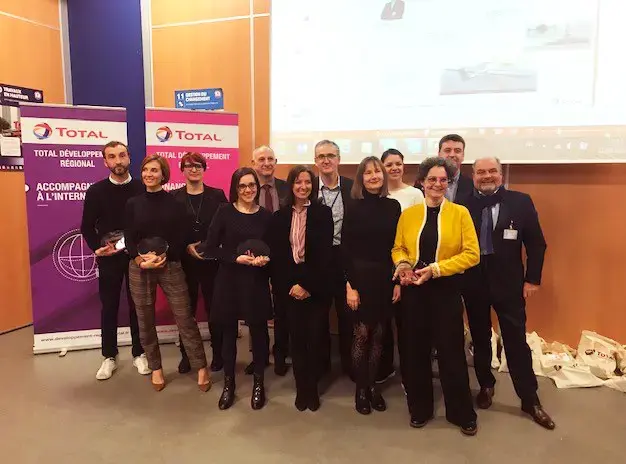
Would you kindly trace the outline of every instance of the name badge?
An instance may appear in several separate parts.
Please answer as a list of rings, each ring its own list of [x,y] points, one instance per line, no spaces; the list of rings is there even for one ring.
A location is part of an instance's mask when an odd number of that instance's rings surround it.
[[[518,231],[515,229],[506,229],[504,230],[503,239],[506,240],[517,240],[518,235]]]

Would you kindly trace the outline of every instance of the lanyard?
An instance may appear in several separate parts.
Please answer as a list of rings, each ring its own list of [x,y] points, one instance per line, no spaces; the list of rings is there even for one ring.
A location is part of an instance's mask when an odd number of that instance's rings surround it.
[[[331,210],[333,209],[336,202],[338,198],[341,194],[341,190],[339,189],[340,190],[336,193],[331,205],[330,205]],[[324,190],[322,190],[326,187],[322,187],[321,193],[322,191],[322,197],[323,203],[325,206],[329,206],[327,203],[326,198],[326,197],[324,194]],[[329,191],[331,190],[327,188],[328,192]]]

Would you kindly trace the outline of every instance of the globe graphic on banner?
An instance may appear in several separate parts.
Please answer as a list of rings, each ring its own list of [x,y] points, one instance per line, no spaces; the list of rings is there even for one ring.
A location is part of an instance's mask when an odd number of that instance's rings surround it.
[[[67,279],[77,282],[88,282],[94,280],[98,277],[96,259],[95,255],[86,243],[78,229],[74,229],[63,234],[57,241],[54,246],[52,256],[55,267],[60,274]]]

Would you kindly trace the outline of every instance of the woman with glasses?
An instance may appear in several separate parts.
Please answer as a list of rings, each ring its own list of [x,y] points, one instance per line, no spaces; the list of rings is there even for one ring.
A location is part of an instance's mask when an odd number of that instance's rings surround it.
[[[186,222],[180,226],[184,228],[184,243],[186,251],[181,258],[182,265],[186,276],[192,311],[196,314],[198,303],[199,291],[201,287],[204,303],[204,310],[210,320],[210,306],[217,267],[217,260],[204,260],[195,247],[206,238],[209,225],[219,206],[228,201],[222,189],[210,187],[202,182],[207,165],[205,158],[199,153],[188,152],[181,159],[180,168],[185,178],[186,186],[172,192],[173,196],[180,202],[185,212]],[[221,334],[216,325],[209,323],[209,328],[213,355],[210,369],[215,372],[222,369],[223,363],[221,352],[222,346],[222,339]],[[191,369],[189,360],[183,343],[179,343],[182,357],[178,367],[179,373],[187,373]]]
[[[251,338],[254,367],[254,382],[251,403],[252,409],[260,409],[265,405],[264,370],[269,351],[265,334],[268,320],[272,318],[272,306],[267,265],[269,261],[269,247],[263,242],[272,214],[258,204],[260,189],[258,177],[253,169],[245,167],[237,170],[232,174],[229,196],[230,203],[221,206],[215,215],[209,228],[205,246],[205,256],[219,261],[211,309],[210,322],[221,327],[223,339],[222,355],[224,362],[224,388],[218,404],[221,410],[231,408],[235,398],[235,369],[237,349],[238,320],[245,320],[249,328]]]
[[[381,162],[377,157],[369,156],[359,164],[351,194],[352,200],[347,206],[342,231],[342,240],[344,259],[344,267],[347,279],[346,288],[346,298],[353,322],[352,359],[352,367],[356,382],[355,401],[355,409],[361,414],[370,414],[372,409],[379,411],[386,411],[386,402],[375,385],[375,381],[382,351],[383,331],[392,315],[392,303],[398,301],[400,294],[400,288],[392,283],[393,267],[391,255],[397,224],[401,211],[399,203],[395,200],[388,198],[387,175]]]
[[[146,189],[145,193],[130,199],[127,203],[124,235],[126,248],[131,259],[129,266],[129,283],[131,295],[136,307],[141,343],[145,350],[149,368],[152,369],[152,385],[157,392],[165,389],[165,380],[162,368],[155,318],[156,286],[160,286],[165,294],[169,307],[173,314],[184,346],[189,358],[190,366],[197,371],[198,387],[203,391],[208,391],[211,385],[210,375],[206,368],[207,362],[199,330],[190,308],[189,295],[181,262],[184,246],[183,230],[180,226],[184,221],[184,216],[179,204],[162,186],[168,182],[170,175],[169,165],[165,159],[157,155],[151,155],[143,159],[141,166],[141,176]]]
[[[404,168],[404,156],[399,150],[391,148],[382,153],[381,160],[388,175],[389,185],[389,198],[393,198],[399,202],[403,211],[409,207],[417,204],[421,204],[424,200],[424,195],[420,190],[403,182]]]
[[[435,347],[438,352],[439,375],[443,391],[447,420],[460,427],[462,434],[473,435],[477,433],[476,414],[473,407],[464,348],[463,308],[460,290],[459,274],[479,263],[479,250],[476,232],[470,214],[465,207],[447,201],[444,196],[456,168],[446,159],[432,156],[419,165],[418,179],[424,188],[425,200],[423,206],[410,207],[402,213],[398,225],[392,256],[396,269],[394,277],[398,277],[402,286],[402,325],[403,363],[406,376],[404,382],[412,427],[421,428],[431,420],[434,412],[431,358],[431,348]]]

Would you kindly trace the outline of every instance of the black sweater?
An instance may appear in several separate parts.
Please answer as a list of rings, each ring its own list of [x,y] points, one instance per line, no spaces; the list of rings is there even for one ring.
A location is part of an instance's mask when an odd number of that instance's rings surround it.
[[[262,207],[256,213],[250,214],[241,213],[237,210],[234,205],[230,203],[220,205],[208,230],[206,242],[207,256],[212,259],[216,259],[222,263],[235,263],[239,254],[237,251],[238,246],[244,242],[251,239],[263,240],[266,236],[266,232],[273,214]]]
[[[90,186],[86,193],[81,224],[81,232],[89,247],[94,251],[102,246],[101,239],[107,233],[124,229],[125,213],[126,204],[129,199],[142,193],[145,189],[141,181],[133,179],[128,183],[121,185],[114,184],[107,178]]]
[[[186,212],[185,233],[185,245],[204,240],[207,236],[209,226],[221,203],[227,203],[226,197],[222,189],[215,188],[204,185],[204,190],[202,194],[193,195],[189,195],[185,186],[170,193],[181,203],[181,205]]]
[[[401,212],[400,204],[394,199],[370,194],[364,190],[364,200],[352,200],[348,203],[344,217],[342,236],[342,251],[345,271],[348,282],[354,278],[355,266],[355,261],[363,261],[384,264],[389,264],[390,272],[393,266],[391,254],[395,238],[397,225]]]
[[[129,200],[126,207],[126,225],[124,231],[126,247],[131,258],[138,256],[137,245],[143,238],[158,237],[165,239],[168,243],[167,260],[171,262],[180,261],[184,247],[185,223],[185,212],[178,201],[168,192],[161,190],[157,192],[146,192]]]

